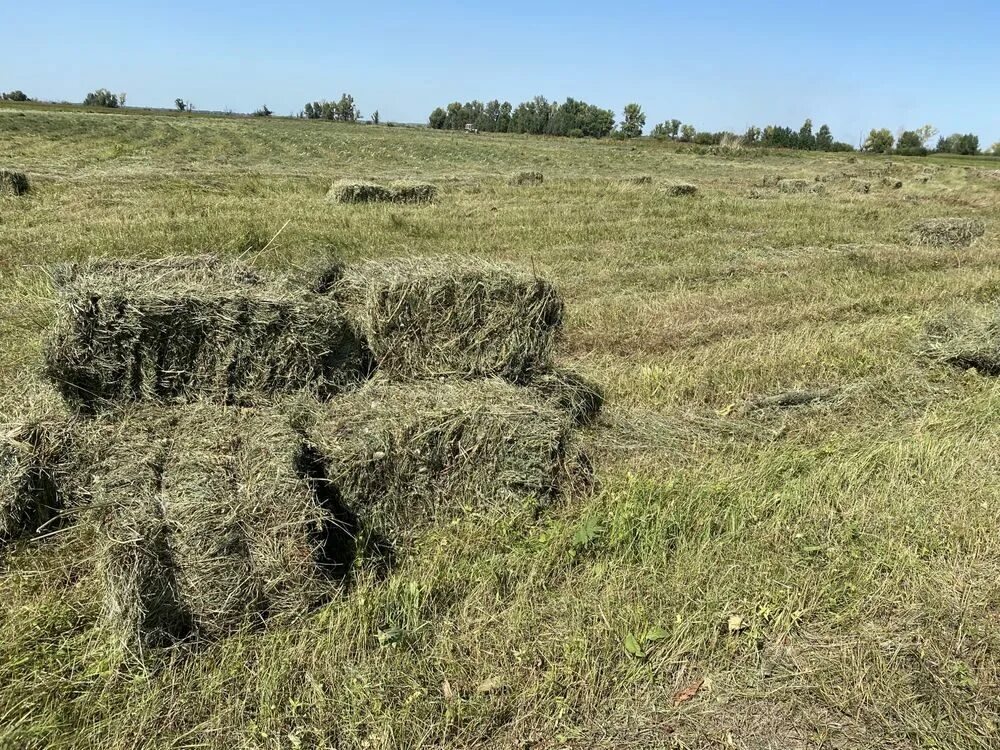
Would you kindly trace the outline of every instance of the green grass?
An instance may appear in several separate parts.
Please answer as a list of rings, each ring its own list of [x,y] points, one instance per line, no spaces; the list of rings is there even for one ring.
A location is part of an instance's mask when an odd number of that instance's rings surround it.
[[[466,253],[518,263],[556,281],[567,300],[568,325],[560,362],[606,385],[607,417],[588,434],[600,484],[594,494],[569,498],[536,517],[528,506],[480,511],[425,534],[386,581],[359,581],[351,592],[293,626],[237,637],[146,670],[117,670],[97,622],[100,598],[84,533],[63,533],[0,557],[0,747],[53,748],[653,747],[988,748],[1000,745],[1000,524],[999,381],[922,361],[915,355],[924,322],[955,302],[989,305],[1000,290],[1000,183],[967,170],[965,161],[790,153],[697,153],[654,142],[593,142],[294,121],[103,113],[0,107],[0,165],[27,171],[34,190],[25,198],[0,198],[0,388],[12,390],[34,377],[53,296],[43,268],[54,262],[96,255],[245,254],[263,267],[313,267],[325,259]],[[325,191],[338,179],[423,179],[441,187],[433,206],[331,204]],[[987,235],[967,249],[910,247],[909,228],[916,220],[939,216],[978,217],[987,223]],[[840,387],[834,398],[793,409],[745,413],[744,400],[796,388]],[[833,177],[823,195],[748,194],[766,175],[796,178]],[[851,193],[847,177],[886,169],[905,186]],[[508,186],[510,173],[537,169],[545,174],[540,186]],[[698,185],[696,197],[668,198],[659,187],[677,181]],[[702,679],[696,696],[676,704],[675,695]],[[650,185],[627,184],[623,177],[652,175]]]

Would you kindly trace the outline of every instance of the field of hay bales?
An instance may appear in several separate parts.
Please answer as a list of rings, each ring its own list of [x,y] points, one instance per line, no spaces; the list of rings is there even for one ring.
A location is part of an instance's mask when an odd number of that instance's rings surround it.
[[[32,429],[2,428],[11,450],[0,452],[0,529],[15,521],[34,532],[0,549],[0,747],[36,748],[757,747],[990,748],[1000,744],[1000,523],[1000,453],[997,308],[1000,291],[1000,182],[984,176],[994,161],[686,148],[651,141],[607,142],[342,125],[309,121],[114,114],[0,107],[0,167],[25,174],[31,189],[0,193],[0,424],[36,414]],[[342,283],[356,292],[366,330],[406,337],[400,311],[490,299],[508,316],[525,293],[494,293],[488,279],[464,297],[439,271],[473,260],[551,282],[563,302],[561,336],[530,341],[503,317],[493,319],[505,356],[542,350],[556,368],[530,380],[446,335],[448,323],[486,330],[469,310],[436,318],[426,381],[401,394],[395,383],[374,382],[337,402],[293,406],[288,426],[239,411],[241,403],[141,406],[109,430],[93,416],[93,450],[116,470],[100,473],[85,509],[56,497],[64,402],[48,380],[54,372],[88,373],[68,385],[104,383],[107,371],[54,352],[47,329],[58,320],[113,319],[128,347],[88,337],[130,362],[149,342],[130,325],[156,307],[66,307],[67,288],[86,291],[147,260],[208,254],[281,278],[316,279],[317,305]],[[282,554],[301,565],[317,523],[354,531],[349,518],[314,519],[305,504],[321,467],[345,501],[374,506],[381,529],[402,529],[392,559],[338,558],[338,584],[313,597],[314,581],[288,581]],[[253,339],[213,323],[214,338],[162,319],[177,336],[277,356],[265,370],[249,365],[238,386],[315,379],[314,370],[282,367],[281,351],[313,352],[308,318],[279,291],[262,309],[235,302],[231,287],[197,305],[197,316],[282,321]],[[342,203],[327,196],[336,185],[433,185],[432,200]],[[228,354],[158,394],[171,399],[211,381],[242,355]],[[600,384],[604,409],[570,429],[553,415],[600,399],[577,382]],[[225,636],[163,647],[161,636],[193,625]],[[296,475],[297,440],[328,457],[329,464]],[[122,632],[138,628],[156,651],[121,657]],[[176,460],[157,465],[162,434],[147,426],[169,417]],[[398,256],[414,257],[431,280],[398,282]],[[61,271],[99,256],[109,270],[101,279]],[[65,509],[8,504],[25,488]],[[471,373],[512,379],[440,384],[435,379]],[[384,361],[408,368],[416,351],[389,348]],[[495,466],[476,452],[484,444],[509,446]],[[578,447],[585,478],[561,480]],[[138,624],[135,601],[164,617]],[[458,433],[471,448],[439,455]],[[137,368],[131,393],[151,393]],[[527,410],[519,393],[548,394]],[[160,357],[153,382],[175,371]],[[230,625],[267,615],[266,628]],[[171,278],[136,293],[169,292]],[[668,194],[679,184],[697,189],[678,200]],[[343,470],[362,456],[368,473]]]

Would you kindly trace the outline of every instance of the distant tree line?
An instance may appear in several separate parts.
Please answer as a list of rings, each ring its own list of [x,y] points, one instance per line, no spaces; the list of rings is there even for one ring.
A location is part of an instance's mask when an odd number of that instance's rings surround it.
[[[981,153],[978,136],[972,133],[964,134],[956,133],[946,137],[940,136],[934,148],[930,150],[929,145],[938,132],[932,125],[925,125],[915,130],[905,130],[896,137],[887,129],[872,129],[862,147],[863,151],[874,153],[893,153],[901,155],[922,156],[932,152],[939,153],[965,155],[977,155]]]
[[[352,95],[344,93],[338,102],[323,101],[307,102],[299,116],[308,119],[321,119],[345,122],[356,122],[361,119],[361,113],[354,100]]]
[[[16,101],[20,102],[31,101],[29,97],[21,90],[12,90],[14,91],[0,93],[0,100],[7,101]]]
[[[561,103],[547,100],[544,96],[536,96],[531,100],[520,103],[515,107],[508,101],[501,102],[495,99],[484,104],[477,100],[465,103],[454,102],[443,108],[438,106],[429,116],[429,126],[436,129],[462,130],[468,125],[480,131],[489,132],[602,138],[611,134],[615,125],[615,112],[570,97]]]
[[[714,132],[698,131],[693,125],[683,124],[680,120],[672,119],[656,125],[650,134],[657,139],[667,139],[700,145],[719,145],[727,141],[739,142],[741,145],[819,151],[849,151],[854,149],[848,144],[835,141],[828,125],[823,125],[814,133],[812,119],[807,119],[799,130],[779,125],[769,125],[765,127],[750,126],[742,135],[727,131]]]

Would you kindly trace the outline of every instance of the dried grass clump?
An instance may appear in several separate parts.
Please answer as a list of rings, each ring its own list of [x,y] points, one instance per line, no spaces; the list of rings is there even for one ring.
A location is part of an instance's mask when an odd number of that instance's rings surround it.
[[[554,369],[533,378],[530,385],[546,402],[566,412],[576,424],[588,424],[595,420],[604,403],[604,391],[598,384],[574,372],[568,370]]]
[[[19,196],[27,193],[30,189],[30,183],[27,176],[22,172],[10,169],[0,168],[0,195]]]
[[[373,381],[353,394],[319,405],[306,432],[324,459],[328,480],[347,504],[369,528],[394,540],[405,539],[413,528],[468,506],[487,507],[531,497],[544,502],[556,494],[565,478],[571,422],[560,410],[532,397],[529,391],[495,379],[479,381],[435,383],[394,383]]]
[[[563,302],[550,283],[506,266],[470,259],[413,257],[369,262],[345,269],[330,287],[331,292],[363,332],[379,370],[393,377],[473,377],[498,376],[520,382],[534,372],[546,370],[562,322]]]
[[[544,179],[543,173],[539,171],[524,171],[512,174],[509,178],[509,183],[516,186],[531,185],[538,185],[543,183]]]
[[[284,279],[262,277],[238,264],[229,264],[206,258],[196,263],[174,259],[155,261],[89,261],[58,271],[62,309],[46,351],[46,372],[69,402],[91,411],[113,402],[150,400],[167,401],[203,398],[232,403],[254,402],[266,395],[308,388],[325,397],[355,383],[366,371],[366,351],[334,300],[327,297],[302,294]]]
[[[694,185],[682,183],[666,186],[664,189],[667,195],[672,197],[689,196],[694,195],[698,192],[698,188]]]
[[[967,247],[986,232],[982,222],[976,219],[956,218],[940,218],[921,221],[914,225],[913,231],[916,241],[923,244],[938,246]]]
[[[962,369],[972,368],[985,375],[1000,375],[1000,311],[995,307],[962,306],[951,309],[929,322],[919,346],[919,354]]]
[[[183,407],[143,407],[116,421],[99,418],[90,426],[92,511],[99,533],[98,561],[103,580],[105,621],[128,650],[194,637],[211,640],[276,617],[284,618],[300,614],[330,594],[331,551],[326,533],[336,521],[304,469],[304,442],[275,412],[200,404]]]

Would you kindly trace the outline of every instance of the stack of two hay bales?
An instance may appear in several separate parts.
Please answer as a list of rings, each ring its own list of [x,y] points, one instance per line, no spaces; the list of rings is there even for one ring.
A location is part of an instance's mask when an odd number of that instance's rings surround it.
[[[52,495],[38,477],[68,477],[58,493],[94,501],[88,514],[98,527],[106,614],[126,645],[143,647],[191,635],[212,638],[271,616],[302,612],[329,595],[331,583],[350,566],[361,531],[402,541],[417,522],[472,499],[491,503],[525,495],[548,498],[560,489],[570,454],[570,421],[559,405],[592,414],[599,405],[599,392],[573,376],[549,370],[548,362],[561,319],[562,303],[546,283],[484,265],[405,262],[363,265],[332,274],[312,293],[241,266],[207,259],[83,264],[60,273],[64,310],[47,357],[47,372],[81,416],[74,417],[69,459],[49,460],[46,452],[25,446],[15,467],[20,513],[10,527],[34,528],[26,499]],[[278,395],[305,393],[285,410]],[[375,365],[380,373],[361,387]]]

